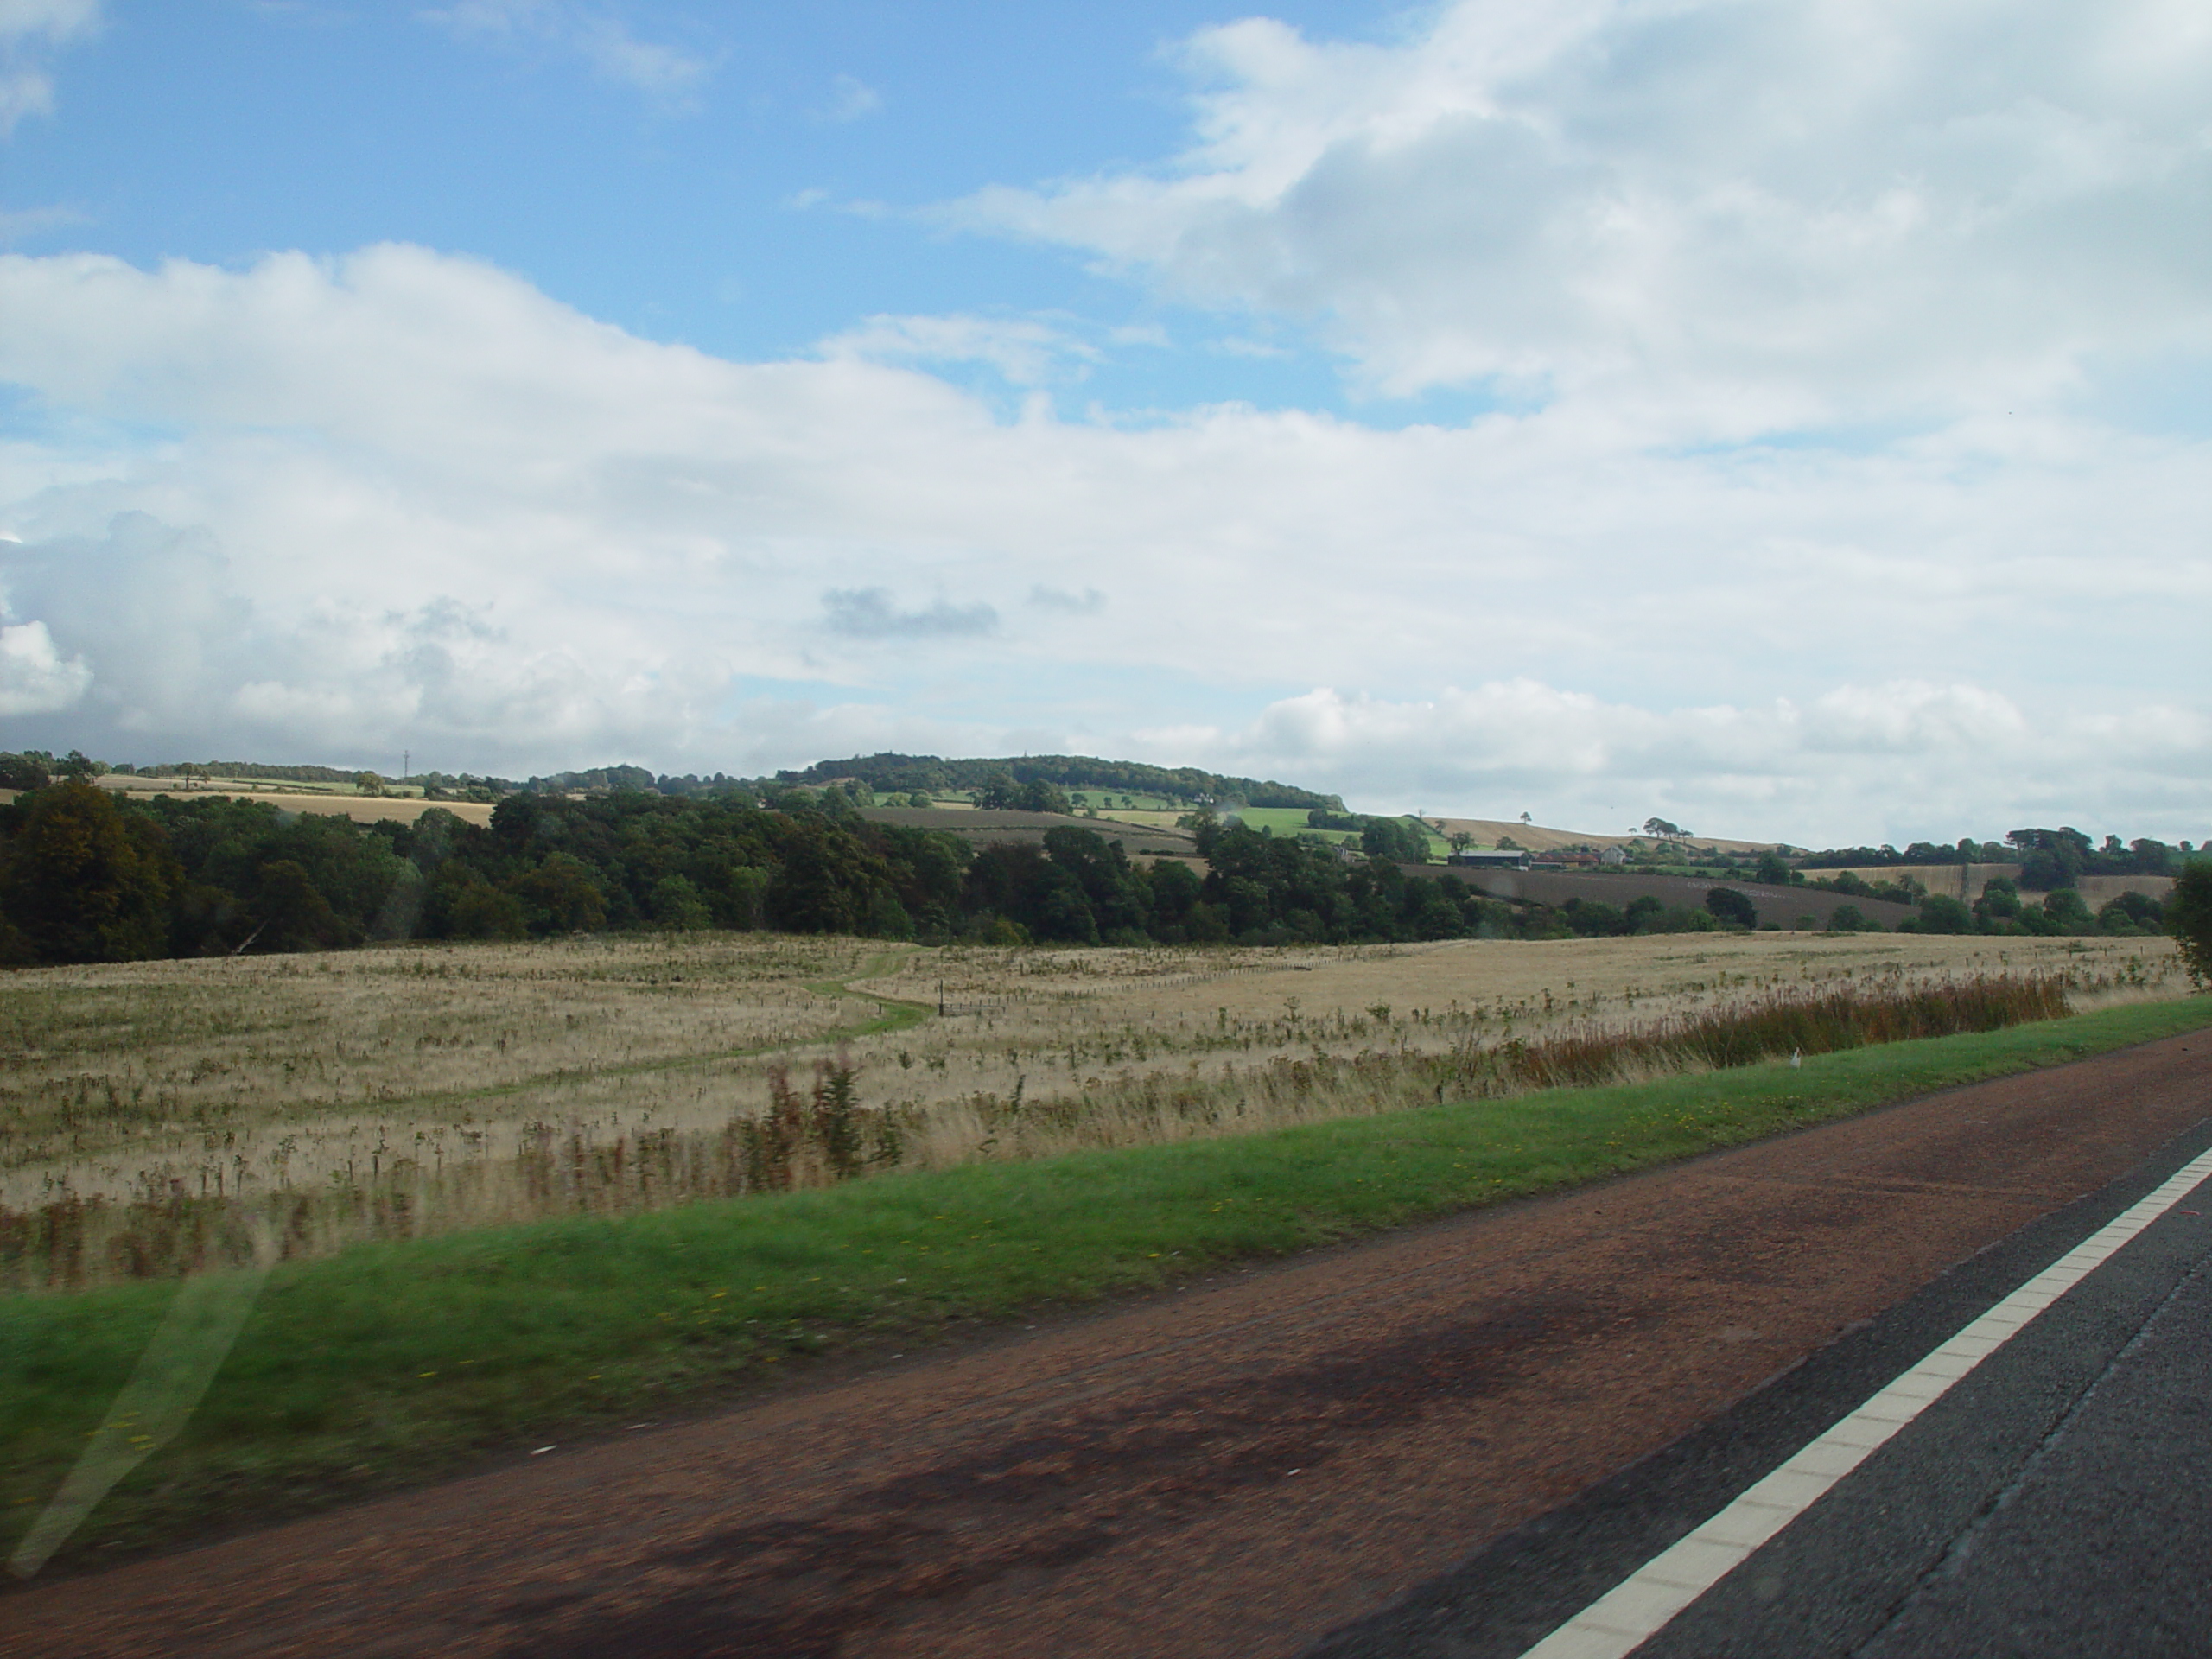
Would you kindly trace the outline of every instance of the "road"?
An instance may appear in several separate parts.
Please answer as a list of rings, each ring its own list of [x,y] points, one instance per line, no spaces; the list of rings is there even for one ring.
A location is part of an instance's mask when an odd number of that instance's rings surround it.
[[[2187,1130],[2133,1174],[2020,1230],[1710,1422],[1310,1649],[1309,1659],[1722,1659],[1781,1655],[1892,1659],[1957,1654],[2029,1656],[2200,1655],[2212,1649],[2212,1122]],[[1792,1480],[1863,1455],[1829,1484],[1814,1481],[1797,1515],[1748,1554],[1713,1546],[1764,1536]]]
[[[0,1604],[9,1653],[931,1656],[1517,1653],[1872,1390],[2118,1205],[2150,1160],[2177,1158],[2212,1111],[2212,1037],[2200,1034],[1948,1094],[1573,1194],[1510,1205],[887,1366],[711,1418],[557,1452],[435,1488],[13,1594]],[[2187,1354],[2194,1301],[2178,1297],[2133,1355]],[[2144,1373],[2147,1400],[2187,1387],[2186,1361]],[[1974,1620],[1975,1609],[1928,1591],[1924,1617]],[[1969,1431],[2002,1409],[1961,1393]],[[1856,1598],[1846,1554],[1826,1596]]]

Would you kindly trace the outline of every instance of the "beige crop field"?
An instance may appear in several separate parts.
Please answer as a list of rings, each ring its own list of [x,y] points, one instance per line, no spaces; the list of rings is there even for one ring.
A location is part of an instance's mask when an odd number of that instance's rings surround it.
[[[2076,1006],[2184,994],[2171,943],[1772,933],[1277,950],[1003,950],[753,935],[574,940],[531,945],[401,945],[345,953],[17,971],[0,978],[0,1027],[10,1058],[0,1077],[0,1211],[21,1219],[60,1206],[131,1208],[315,1196],[328,1213],[291,1225],[302,1249],[371,1231],[461,1227],[567,1208],[636,1207],[727,1189],[730,1135],[768,1108],[778,1069],[789,1069],[802,1101],[826,1067],[837,1066],[861,1117],[894,1128],[898,1160],[912,1166],[1226,1133],[1421,1103],[1436,1086],[1436,1059],[1563,1033],[1625,1032],[1788,989],[2063,973]]]
[[[346,817],[358,823],[391,821],[410,823],[433,805],[475,824],[487,824],[494,810],[491,804],[458,801],[427,802],[418,796],[363,796],[331,786],[272,786],[266,784],[216,780],[207,786],[188,789],[170,781],[108,774],[99,780],[103,787],[140,798],[159,795],[187,799],[231,798],[265,803],[283,811]]]

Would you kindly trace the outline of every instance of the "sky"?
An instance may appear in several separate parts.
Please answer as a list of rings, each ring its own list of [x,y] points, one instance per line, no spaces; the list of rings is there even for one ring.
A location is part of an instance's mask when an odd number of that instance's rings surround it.
[[[1818,845],[1994,836],[2027,824],[2212,840],[2212,10],[2191,0],[1473,0],[1410,7],[1317,0],[1286,3],[673,0],[0,0],[0,743],[138,763],[223,758],[521,775],[615,763],[744,776],[856,753],[1087,753],[1283,779],[1380,810],[1490,816],[1615,834],[1656,814],[1701,833]]]

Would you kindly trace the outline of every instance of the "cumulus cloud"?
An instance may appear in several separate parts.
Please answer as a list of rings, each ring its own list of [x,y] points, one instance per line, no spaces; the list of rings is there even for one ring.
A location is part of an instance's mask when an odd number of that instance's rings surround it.
[[[665,105],[682,109],[691,105],[715,68],[711,60],[674,45],[640,39],[618,17],[605,9],[558,0],[458,0],[458,3],[419,14],[462,38],[481,40],[514,48],[550,49],[577,58],[603,79],[644,93]]]
[[[1853,446],[1656,447],[1567,409],[1386,432],[1327,415],[1217,405],[1131,425],[1062,418],[1036,400],[1011,415],[889,353],[830,347],[785,362],[739,363],[605,326],[483,262],[389,245],[331,260],[282,253],[239,268],[0,255],[0,380],[19,390],[0,460],[1,581],[28,659],[82,664],[81,696],[11,717],[7,742],[146,761],[221,750],[372,761],[404,745],[446,766],[529,772],[620,754],[677,770],[760,770],[874,747],[965,753],[1052,747],[1272,772],[1407,807],[1520,810],[1554,798],[1794,840],[1877,834],[1896,812],[1991,804],[1972,827],[1998,830],[2028,784],[2113,804],[2115,830],[2203,836],[2212,815],[2199,619],[2212,602],[2212,556],[2202,537],[2202,442],[2125,433],[2060,413],[1955,423]],[[1611,776],[1663,798],[1611,799]]]
[[[92,679],[91,670],[81,658],[63,658],[42,621],[0,626],[0,716],[47,714],[70,709],[81,700]]]
[[[2212,29],[2202,9],[2144,0],[2086,8],[2051,0],[1993,9],[1974,0],[1873,0],[1873,3],[1458,0],[1401,45],[1319,43],[1267,18],[1202,31],[1184,49],[1198,92],[1195,142],[1169,165],[980,194],[947,210],[957,223],[1075,247],[1194,302],[1313,320],[1371,387],[1394,392],[1491,381],[1540,397],[1604,396],[1616,418],[1656,405],[1671,423],[1727,434],[1891,412],[2013,407],[2070,390],[2107,359],[2212,346],[2212,297],[2201,280],[2212,225]]]

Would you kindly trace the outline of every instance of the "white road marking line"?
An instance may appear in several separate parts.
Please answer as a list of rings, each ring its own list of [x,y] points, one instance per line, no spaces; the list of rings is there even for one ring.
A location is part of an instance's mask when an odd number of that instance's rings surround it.
[[[1991,1354],[2212,1176],[2212,1151],[2189,1162],[2158,1189],[2016,1289],[1714,1516],[1522,1654],[1522,1659],[1624,1659],[1777,1534]]]

